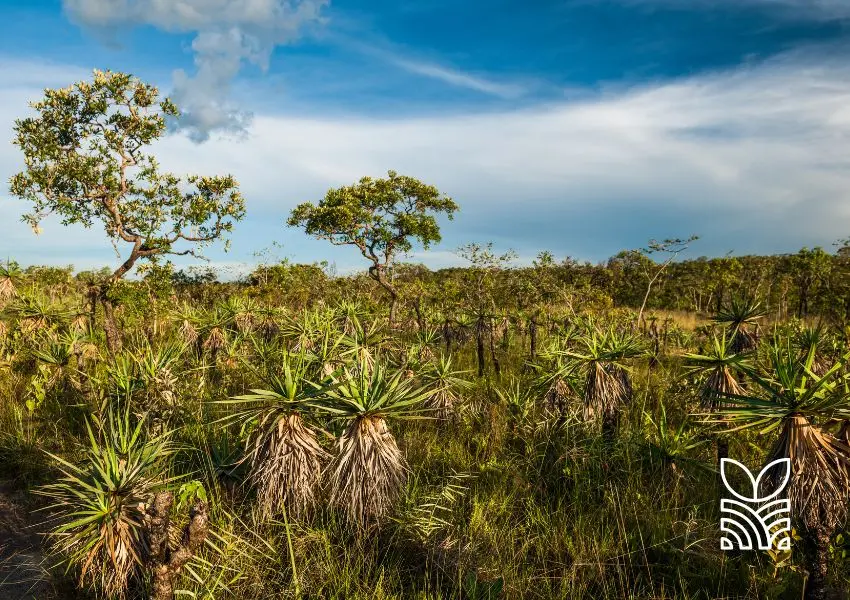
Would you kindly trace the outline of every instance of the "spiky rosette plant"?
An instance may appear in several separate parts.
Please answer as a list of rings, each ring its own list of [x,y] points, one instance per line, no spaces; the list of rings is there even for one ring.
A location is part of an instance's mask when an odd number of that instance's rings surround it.
[[[171,416],[178,406],[178,389],[180,370],[180,360],[188,346],[180,340],[171,340],[158,345],[153,345],[144,337],[143,341],[131,353],[134,370],[143,383],[143,393],[141,408],[151,415],[151,422],[158,428]]]
[[[308,381],[310,367],[307,353],[284,353],[278,368],[279,374],[268,377],[266,389],[252,389],[250,394],[238,396],[223,402],[227,404],[237,403],[243,406],[239,411],[227,417],[225,421],[251,424],[254,429],[247,442],[248,456],[251,461],[250,480],[257,490],[259,512],[262,519],[286,512],[297,517],[307,516],[315,504],[320,487],[322,470],[330,455],[319,444],[316,432],[305,420],[322,389]]]
[[[536,372],[535,387],[542,392],[544,410],[564,417],[569,397],[575,393],[573,388],[574,370],[575,365],[564,361],[564,344],[556,339],[550,343],[549,347],[539,353],[537,363],[530,365]]]
[[[19,281],[23,274],[17,263],[10,261],[0,264],[0,306],[4,305],[15,296],[17,292],[15,283]]]
[[[701,407],[709,411],[714,411],[722,408],[725,400],[730,396],[740,395],[746,392],[738,380],[741,367],[752,365],[747,354],[733,353],[724,333],[723,337],[713,336],[711,345],[704,355],[691,353],[684,356],[686,369],[689,374],[702,379],[698,394]],[[716,441],[717,465],[721,464],[722,459],[728,457],[729,440],[727,436],[721,429]]]
[[[741,395],[744,390],[736,376],[738,369],[743,366],[750,366],[749,357],[743,354],[733,352],[730,344],[726,337],[714,335],[709,349],[703,354],[689,353],[684,356],[687,372],[702,379],[699,391],[700,404],[704,409],[713,410],[721,408],[724,401],[729,395]]]
[[[462,377],[467,371],[454,370],[451,356],[442,355],[438,361],[427,364],[423,371],[423,382],[432,389],[426,400],[426,406],[433,410],[436,418],[446,420],[453,418],[457,413],[457,404],[460,398],[459,391],[469,388],[472,384]]]
[[[753,298],[732,298],[729,304],[721,310],[711,319],[715,322],[726,326],[728,334],[731,339],[730,347],[733,352],[738,353],[749,351],[755,349],[758,343],[758,337],[756,329],[758,320],[765,316],[765,312],[758,301]]]
[[[16,295],[3,312],[16,320],[18,328],[24,335],[29,336],[35,335],[51,328],[60,326],[66,322],[73,313],[64,305],[51,302],[50,298],[35,292],[30,293],[20,293]]]
[[[329,467],[331,502],[343,510],[345,515],[363,531],[380,522],[391,510],[405,483],[407,467],[405,458],[387,424],[388,419],[403,419],[422,418],[427,409],[423,404],[431,390],[403,377],[403,371],[389,373],[381,363],[369,364],[363,359],[354,366],[343,369],[335,385],[327,391],[323,408],[334,416],[347,422],[347,427],[338,441],[338,450]]]
[[[790,480],[782,493],[790,500],[792,515],[799,521],[804,538],[809,575],[804,598],[825,598],[829,543],[832,533],[847,515],[848,464],[850,449],[822,427],[834,419],[847,419],[850,414],[850,399],[841,370],[850,355],[845,355],[821,377],[813,373],[814,352],[810,352],[801,360],[798,351],[787,341],[770,346],[768,369],[763,374],[752,367],[740,367],[754,384],[754,389],[741,394],[729,395],[727,405],[713,418],[731,421],[736,425],[734,430],[757,429],[761,433],[780,432],[767,457],[768,463],[784,458],[790,459]],[[774,476],[767,480],[769,490],[776,489],[778,479]]]
[[[576,362],[576,366],[583,370],[585,380],[583,395],[585,407],[585,418],[589,420],[601,418],[603,436],[610,441],[615,437],[619,424],[619,418],[622,407],[630,403],[633,393],[632,385],[626,361],[642,356],[645,352],[641,343],[634,335],[612,329],[604,331],[595,328],[578,340],[579,351],[567,350],[564,355]]]
[[[828,347],[830,342],[829,335],[826,327],[821,322],[814,326],[806,326],[802,327],[795,337],[794,342],[803,357],[807,356],[811,351],[813,358],[811,369],[814,374],[822,376],[829,370],[830,362],[825,351]]]
[[[140,419],[134,424],[128,410],[109,411],[98,429],[88,425],[89,443],[83,460],[73,463],[51,454],[62,474],[58,481],[39,488],[36,492],[52,500],[48,509],[55,514],[57,525],[49,535],[51,546],[63,563],[76,572],[80,586],[94,588],[107,598],[124,598],[139,576],[146,560],[147,544],[145,533],[145,505],[167,481],[162,477],[165,462],[173,451],[168,435],[149,438],[146,434],[146,420]]]
[[[385,336],[380,325],[376,322],[366,324],[358,319],[354,319],[352,323],[352,333],[343,335],[340,341],[343,349],[342,356],[352,356],[355,362],[372,366],[385,343]]]

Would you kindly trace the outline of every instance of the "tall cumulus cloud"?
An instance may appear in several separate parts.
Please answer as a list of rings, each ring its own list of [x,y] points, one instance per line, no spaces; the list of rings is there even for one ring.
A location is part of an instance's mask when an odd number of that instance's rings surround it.
[[[115,28],[149,25],[168,32],[196,34],[191,44],[196,70],[192,75],[181,69],[174,72],[172,97],[183,112],[177,124],[194,142],[206,141],[213,132],[238,135],[246,131],[252,118],[251,113],[240,110],[229,101],[231,83],[245,63],[266,70],[274,47],[294,41],[306,27],[322,23],[322,10],[330,0],[63,0],[64,10],[70,19],[83,27],[103,31]]]

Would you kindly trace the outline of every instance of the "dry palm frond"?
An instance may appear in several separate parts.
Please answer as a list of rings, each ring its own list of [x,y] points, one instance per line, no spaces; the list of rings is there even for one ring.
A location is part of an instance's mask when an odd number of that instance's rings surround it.
[[[280,513],[285,506],[289,513],[297,517],[306,516],[314,505],[324,463],[330,456],[318,443],[315,432],[306,425],[298,412],[286,414],[274,414],[274,423],[259,422],[258,434],[253,445],[251,478],[258,491],[258,502],[261,515],[265,518]]]
[[[189,319],[183,319],[179,332],[181,337],[189,344],[193,344],[198,341],[199,334],[195,326],[191,323]]]
[[[223,348],[226,343],[226,337],[222,329],[218,327],[213,327],[207,335],[203,343],[203,350],[210,352],[215,352]]]
[[[239,396],[219,403],[232,404],[237,403],[248,404],[247,408],[226,418],[230,422],[256,422],[253,433],[248,442],[252,464],[250,479],[258,491],[259,512],[262,517],[269,517],[285,511],[298,517],[305,517],[315,504],[324,464],[330,456],[318,443],[315,431],[305,423],[303,416],[321,391],[320,387],[310,383],[306,377],[311,368],[311,358],[305,353],[295,354],[286,352],[281,358],[281,363],[277,374],[268,374],[266,381],[270,389],[253,389],[250,395]]]
[[[458,391],[470,386],[469,382],[462,377],[466,372],[453,370],[451,356],[441,356],[439,361],[427,364],[423,373],[423,378],[426,385],[430,387],[432,391],[425,400],[425,405],[434,411],[434,416],[439,419],[447,420],[455,416],[457,412],[457,403],[459,399]]]
[[[745,391],[735,375],[735,370],[750,366],[750,362],[746,356],[732,351],[732,343],[724,336],[719,337],[713,336],[711,345],[705,354],[685,354],[686,365],[690,373],[699,375],[708,374],[699,391],[700,406],[709,410],[716,410],[723,407],[725,398],[742,395]]]
[[[724,398],[733,395],[742,395],[745,390],[737,380],[728,367],[724,366],[715,369],[710,373],[700,391],[700,402],[703,407],[711,410],[722,408]]]
[[[556,375],[547,389],[544,394],[544,405],[547,410],[559,414],[563,414],[566,409],[567,401],[571,392],[569,384],[563,377]]]
[[[15,279],[19,278],[22,273],[17,264],[12,262],[7,262],[0,266],[0,304],[4,304],[13,298],[17,293],[15,283]]]
[[[585,412],[586,418],[591,419],[599,415],[604,418],[610,418],[618,412],[620,406],[629,403],[632,397],[632,386],[627,373],[623,368],[611,363],[597,362],[590,367],[584,390]]]
[[[331,475],[331,502],[342,508],[353,522],[365,527],[370,523],[378,521],[389,513],[406,480],[406,462],[383,418],[379,416],[363,416],[354,420],[339,439],[338,451],[329,468]]]
[[[361,361],[353,370],[343,369],[340,381],[326,390],[327,402],[320,407],[341,418],[349,419],[349,424],[338,443],[338,452],[328,469],[332,477],[331,490],[332,503],[342,508],[348,518],[364,529],[384,518],[394,503],[406,478],[406,462],[387,426],[386,418],[421,418],[421,413],[428,409],[422,405],[431,391],[428,387],[418,387],[414,380],[404,379],[401,370],[390,375],[380,363],[370,366]]]
[[[802,414],[787,418],[767,462],[789,457],[791,475],[789,483],[784,493],[791,502],[792,512],[808,529],[815,530],[821,528],[831,531],[844,521],[847,513],[848,465],[848,447],[829,434],[811,423]],[[778,476],[771,470],[768,480],[768,486],[771,491],[779,484]]]
[[[5,302],[9,300],[14,296],[16,292],[14,284],[12,278],[8,277],[0,276],[0,302]]]
[[[88,326],[88,316],[84,313],[80,313],[75,316],[72,321],[70,327],[73,331],[82,332],[86,330]]]

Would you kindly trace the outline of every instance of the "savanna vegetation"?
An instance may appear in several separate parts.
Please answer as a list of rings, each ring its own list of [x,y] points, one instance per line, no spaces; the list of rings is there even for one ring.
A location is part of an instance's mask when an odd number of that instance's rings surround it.
[[[467,266],[436,271],[402,262],[405,252],[440,241],[439,221],[463,208],[431,185],[393,172],[332,191],[280,218],[312,235],[361,252],[367,272],[345,276],[331,274],[324,264],[264,264],[242,279],[221,282],[213,272],[176,270],[167,257],[199,253],[205,243],[223,242],[245,213],[237,182],[230,175],[182,176],[164,172],[148,149],[179,111],[155,89],[123,73],[96,72],[92,81],[46,92],[31,116],[15,123],[16,143],[27,167],[10,181],[34,228],[50,213],[69,225],[101,226],[123,258],[100,272],[4,263],[0,267],[0,502],[2,598],[370,599],[623,598],[832,598],[850,583],[846,529],[850,468],[850,251],[842,242],[835,252],[805,248],[791,255],[679,259],[696,238],[662,240],[594,265],[541,253],[531,266],[516,267],[511,253],[473,242],[457,250]],[[781,457],[791,459],[791,481],[783,493],[792,502],[792,550],[720,551],[718,461],[725,456],[755,468]]]

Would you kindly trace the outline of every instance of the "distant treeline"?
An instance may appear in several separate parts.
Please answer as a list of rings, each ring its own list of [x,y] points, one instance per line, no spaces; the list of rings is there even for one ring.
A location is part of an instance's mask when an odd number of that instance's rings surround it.
[[[719,310],[734,297],[757,298],[770,316],[778,319],[814,317],[841,324],[850,323],[850,245],[831,253],[819,248],[804,248],[795,254],[688,259],[671,263],[654,282],[646,309],[679,310],[710,314]],[[495,268],[484,266],[457,267],[433,270],[421,265],[401,263],[393,268],[393,280],[402,292],[402,301],[408,308],[449,310],[463,305],[476,271],[486,270],[493,281],[488,292],[495,310],[529,312],[551,304],[568,305],[576,310],[588,307],[640,307],[650,279],[661,266],[641,251],[624,251],[602,263],[579,262],[570,258],[558,260],[543,252],[530,267]],[[157,290],[157,294],[177,293],[193,296],[214,297],[227,295],[234,287],[245,288],[259,300],[265,297],[298,309],[338,298],[358,298],[365,302],[381,304],[381,292],[365,273],[341,276],[333,274],[327,263],[297,264],[284,261],[278,264],[258,266],[248,276],[222,283],[212,268],[181,270],[154,267],[142,274],[141,281],[127,282],[128,289]],[[73,267],[33,267],[23,270],[34,279],[49,285],[93,282],[111,271],[73,273]]]

